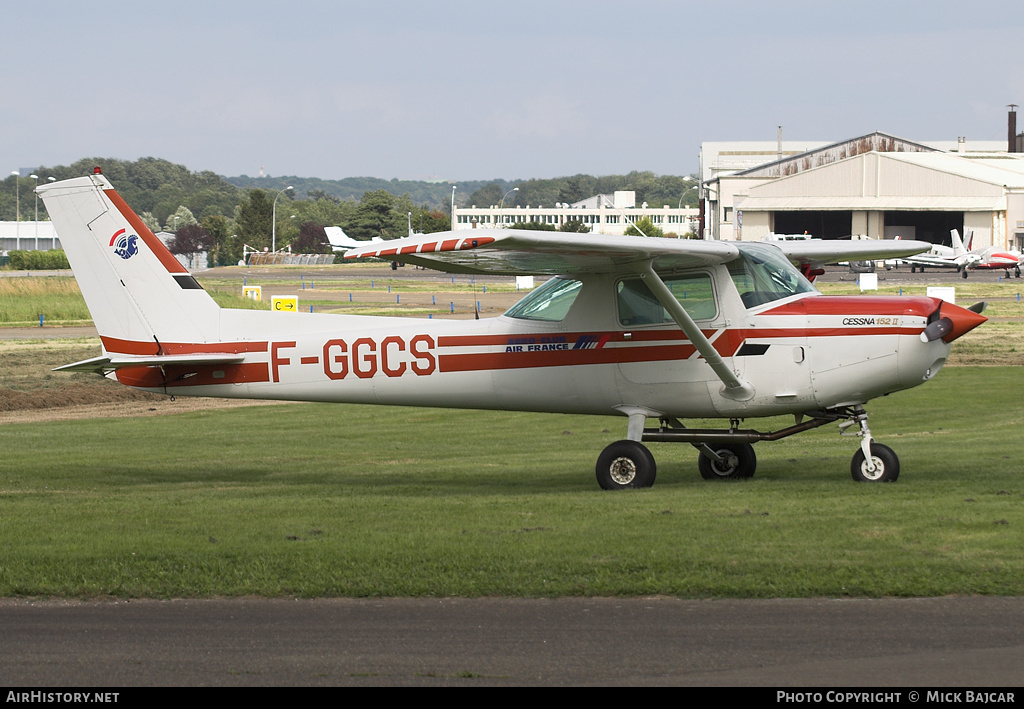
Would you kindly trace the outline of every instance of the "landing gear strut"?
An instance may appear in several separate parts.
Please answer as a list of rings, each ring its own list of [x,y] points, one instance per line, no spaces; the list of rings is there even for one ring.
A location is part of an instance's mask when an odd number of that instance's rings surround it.
[[[863,406],[852,406],[817,411],[797,416],[794,425],[775,431],[767,432],[738,428],[739,420],[733,419],[729,429],[688,429],[675,418],[661,417],[658,428],[643,428],[645,413],[639,409],[630,409],[629,438],[609,445],[597,460],[596,473],[600,487],[609,490],[651,487],[656,478],[656,465],[653,455],[640,441],[689,443],[699,450],[698,468],[702,478],[710,480],[733,480],[753,477],[756,469],[756,457],[752,444],[761,441],[773,441],[838,421],[841,435],[860,437],[860,445],[851,462],[852,478],[859,482],[892,482],[898,479],[900,468],[899,459],[891,448],[873,441]]]

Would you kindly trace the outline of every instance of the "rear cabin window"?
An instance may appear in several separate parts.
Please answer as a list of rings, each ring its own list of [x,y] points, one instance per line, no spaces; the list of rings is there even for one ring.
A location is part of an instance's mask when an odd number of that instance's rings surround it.
[[[618,311],[620,325],[631,326],[673,323],[674,320],[657,299],[641,277],[620,281],[617,286]],[[670,277],[663,277],[663,281],[693,320],[706,320],[714,318],[716,314],[716,308],[710,275],[704,273]]]
[[[582,284],[579,280],[557,277],[546,282],[510,308],[504,315],[520,319],[556,322],[563,320],[579,293]]]

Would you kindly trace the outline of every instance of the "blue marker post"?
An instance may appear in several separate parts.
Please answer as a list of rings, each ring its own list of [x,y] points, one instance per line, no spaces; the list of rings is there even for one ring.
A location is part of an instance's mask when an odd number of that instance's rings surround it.
[[[39,324],[41,328],[44,327],[44,314],[40,314],[39,317]]]

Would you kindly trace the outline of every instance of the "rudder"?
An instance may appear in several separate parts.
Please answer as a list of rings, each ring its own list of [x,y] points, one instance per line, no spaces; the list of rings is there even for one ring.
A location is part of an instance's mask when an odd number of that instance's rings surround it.
[[[104,350],[129,354],[161,354],[162,346],[171,343],[197,343],[217,341],[219,328],[219,307],[117,193],[106,178],[98,173],[91,175],[39,186],[36,191],[43,200],[103,342]]]

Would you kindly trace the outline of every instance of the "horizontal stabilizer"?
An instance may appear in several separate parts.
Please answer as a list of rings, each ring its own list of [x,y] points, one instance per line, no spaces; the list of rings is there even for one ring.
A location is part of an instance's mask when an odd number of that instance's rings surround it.
[[[101,356],[55,368],[51,371],[77,372],[92,372],[104,374],[123,368],[149,366],[192,365],[207,365],[240,363],[244,360],[245,354],[225,353],[199,353],[199,354],[164,356],[159,355],[147,356]]]

